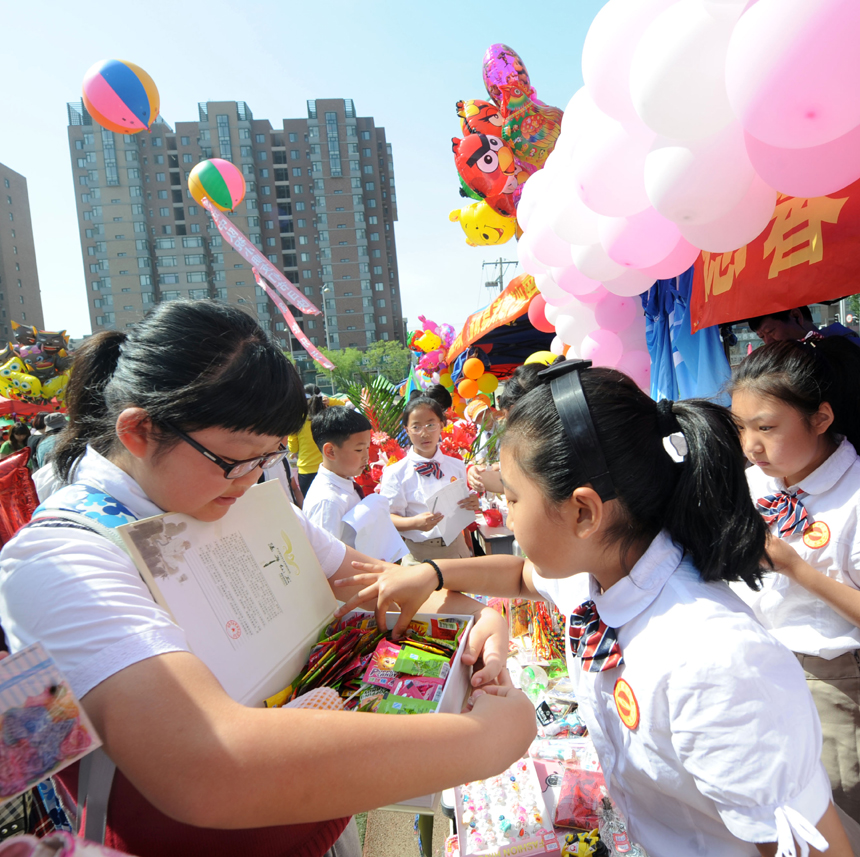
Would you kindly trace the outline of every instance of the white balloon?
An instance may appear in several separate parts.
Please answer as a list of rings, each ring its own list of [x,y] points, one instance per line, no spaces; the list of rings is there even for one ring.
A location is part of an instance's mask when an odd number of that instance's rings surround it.
[[[530,176],[523,188],[517,208],[517,221],[521,229],[525,231],[529,228],[530,219],[534,209],[541,205],[545,193],[551,190],[551,175],[541,170]]]
[[[602,114],[590,97],[585,87],[581,87],[570,100],[564,112],[561,131],[553,152],[569,153],[573,151],[579,141],[585,133]]]
[[[746,151],[743,130],[737,122],[732,122],[725,128],[710,137],[694,141],[681,141],[658,137],[646,158],[644,174],[646,190],[653,206],[660,214],[678,224],[700,224],[714,220],[732,211],[741,201],[752,183],[755,172]]]
[[[676,0],[609,0],[596,15],[587,33],[582,52],[582,73],[586,88],[595,104],[607,114],[620,121],[628,121],[634,119],[636,115],[630,95],[630,67],[634,49],[642,33],[651,21]]]
[[[682,234],[687,241],[705,251],[718,253],[729,252],[739,248],[754,240],[764,229],[773,217],[776,201],[776,191],[769,187],[756,175],[749,190],[742,201],[732,212],[717,220],[703,224],[680,226]]]
[[[582,201],[594,212],[608,216],[630,216],[649,206],[643,178],[645,158],[652,145],[656,135],[640,122],[622,124],[602,114],[594,122],[571,155],[571,173],[576,191]]]
[[[599,239],[597,226],[598,220],[598,215],[586,206],[575,191],[572,181],[562,182],[563,204],[558,207],[551,218],[550,225],[554,232],[562,239],[571,244],[587,245],[597,243]]]
[[[561,307],[547,304],[544,313],[547,321],[551,324],[555,325],[556,322],[561,311]]]
[[[589,245],[572,245],[571,250],[571,257],[574,264],[579,271],[587,277],[600,282],[605,282],[619,276],[625,272],[626,268],[610,259],[600,243]]]
[[[592,306],[577,301],[571,306],[564,308],[570,311],[558,315],[556,323],[557,334],[565,344],[573,346],[578,349],[584,337],[597,328]]]
[[[749,3],[749,0],[701,0],[703,8],[711,15],[715,18],[732,22],[733,24],[740,17]]]
[[[552,276],[546,274],[535,277],[535,282],[538,289],[548,305],[558,307],[568,303],[572,295],[559,287]],[[552,269],[555,271],[564,269]]]
[[[521,266],[525,272],[535,276],[548,273],[548,266],[545,266],[536,259],[531,251],[530,244],[529,233],[524,233],[517,244],[517,252],[519,261]]]
[[[626,269],[624,274],[612,280],[606,281],[603,284],[605,289],[613,294],[626,297],[636,296],[648,290],[655,282],[652,276],[636,269]]]
[[[679,0],[655,19],[645,31],[636,48],[631,65],[630,82],[632,99],[638,115],[649,127],[662,136],[680,139],[696,139],[714,134],[734,118],[728,98],[725,81],[725,62],[733,23],[708,15],[699,0]]]
[[[564,352],[564,347],[565,345],[559,336],[555,335],[552,340],[549,349],[554,355],[561,356]]]

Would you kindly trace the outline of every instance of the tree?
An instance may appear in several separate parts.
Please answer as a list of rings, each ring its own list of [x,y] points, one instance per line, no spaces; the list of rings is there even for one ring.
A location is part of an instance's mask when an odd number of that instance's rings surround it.
[[[392,340],[386,341],[378,340],[367,347],[364,353],[364,368],[371,374],[380,374],[392,383],[399,383],[407,376],[411,362],[411,352],[399,342]]]
[[[334,365],[333,375],[336,386],[342,389],[348,386],[354,380],[354,376],[362,370],[363,353],[355,348],[349,348],[338,350],[332,350],[324,348],[319,349]],[[322,367],[316,366],[319,372],[324,374]]]

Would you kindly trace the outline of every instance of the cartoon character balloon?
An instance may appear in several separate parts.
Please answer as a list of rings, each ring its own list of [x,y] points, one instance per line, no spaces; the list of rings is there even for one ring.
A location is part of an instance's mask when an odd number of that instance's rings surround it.
[[[457,114],[461,121],[461,128],[464,135],[479,133],[494,136],[501,136],[501,129],[504,123],[499,106],[485,101],[473,99],[465,101],[457,101],[456,106]]]
[[[462,139],[452,137],[452,148],[454,152],[456,165],[461,178],[471,189],[483,196],[493,209],[506,216],[513,216],[517,207],[512,194],[520,187],[512,152],[499,137],[488,136],[481,134],[471,134]]]
[[[202,161],[193,168],[188,179],[188,189],[195,201],[202,205],[202,200],[206,198],[221,211],[233,211],[244,199],[246,188],[244,177],[239,169],[230,162],[219,158],[215,158]]]
[[[505,84],[516,83],[525,88],[531,89],[531,82],[523,60],[514,50],[505,44],[498,43],[490,46],[485,53],[483,61],[483,78],[486,89],[489,95],[497,105],[501,106],[503,101],[501,87]]]
[[[10,343],[0,354],[0,396],[37,403],[46,403],[55,398],[60,402],[64,401],[72,359],[66,350],[69,338],[65,331],[42,331],[31,326],[21,325],[13,320],[12,324],[16,342]]]
[[[485,201],[481,201],[462,208],[453,210],[449,215],[449,221],[454,222],[459,222],[466,236],[466,242],[471,246],[497,245],[506,243],[516,233],[516,221],[515,217],[504,216],[496,211]]]
[[[545,105],[534,100],[534,91],[531,87],[526,88],[517,83],[510,83],[499,86],[503,97],[502,114],[505,118],[504,126],[502,130],[502,139],[512,147],[517,161],[532,172],[542,167],[547,157],[553,150],[560,133],[563,111],[558,108]]]
[[[125,60],[108,59],[96,63],[86,72],[83,82],[83,102],[88,112],[99,125],[115,133],[134,134],[149,128],[158,117],[160,106],[159,92],[152,79],[143,69]]]

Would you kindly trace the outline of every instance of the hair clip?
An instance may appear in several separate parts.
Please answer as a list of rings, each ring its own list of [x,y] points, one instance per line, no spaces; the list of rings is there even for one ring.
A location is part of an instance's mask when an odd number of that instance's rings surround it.
[[[580,371],[592,367],[592,361],[577,359],[560,362],[540,371],[538,375],[542,382],[550,384],[553,400],[571,446],[580,463],[584,476],[604,502],[617,497],[580,380]]]
[[[668,455],[677,463],[683,463],[689,450],[686,439],[682,432],[675,432],[666,436],[662,440],[663,446]]]

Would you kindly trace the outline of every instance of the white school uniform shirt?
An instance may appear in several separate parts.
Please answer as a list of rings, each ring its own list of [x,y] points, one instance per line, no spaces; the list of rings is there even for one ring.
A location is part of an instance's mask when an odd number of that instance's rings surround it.
[[[361,502],[352,479],[346,479],[329,470],[325,466],[321,466],[304,500],[302,510],[306,518],[317,526],[327,531],[337,538],[342,539],[344,535],[343,517]],[[355,535],[351,534],[353,541]]]
[[[814,826],[825,812],[831,800],[830,781],[820,761],[822,743],[819,719],[802,671],[794,655],[767,633],[725,583],[705,583],[667,533],[660,533],[628,575],[603,593],[590,574],[561,579],[534,578],[535,587],[568,617],[574,608],[591,597],[603,622],[616,629],[625,663],[600,673],[585,672],[567,644],[567,660],[582,714],[597,750],[609,792],[628,821],[631,838],[641,843],[649,854],[718,857],[752,857],[758,853],[752,842],[778,841],[777,820],[796,810]],[[623,724],[613,693],[620,678],[628,683],[639,707],[639,724],[632,729]]]
[[[803,559],[821,573],[855,589],[860,588],[860,459],[851,443],[843,439],[836,451],[812,473],[787,490],[794,493],[798,488],[808,493],[801,500],[811,521],[818,526],[805,534],[792,534],[783,537]],[[783,574],[773,572],[766,575],[761,592],[737,590],[766,628],[792,651],[832,659],[860,647],[860,629],[839,614],[823,601]],[[757,465],[746,470],[753,502],[784,489],[782,479],[768,477]],[[778,531],[774,523],[769,529],[774,535]]]
[[[466,482],[466,471],[464,462],[459,459],[443,454],[438,446],[435,453],[430,459],[419,455],[412,446],[404,458],[394,464],[384,468],[378,493],[388,499],[391,513],[404,517],[411,517],[430,511],[425,499],[435,493],[443,485],[458,479]],[[432,460],[438,462],[442,470],[443,477],[439,480],[432,476],[423,476],[416,472],[415,464]],[[416,542],[424,541],[431,537],[428,533],[416,530],[401,531],[401,536]]]
[[[98,534],[74,528],[22,528],[0,553],[0,616],[12,653],[41,640],[79,698],[112,675],[133,664],[159,654],[190,650],[184,632],[153,599],[130,557],[122,549]],[[141,519],[164,512],[153,503],[132,477],[90,448],[76,469],[75,480],[114,497]],[[327,578],[332,576],[342,563],[347,548],[331,535],[311,524],[293,507]]]

